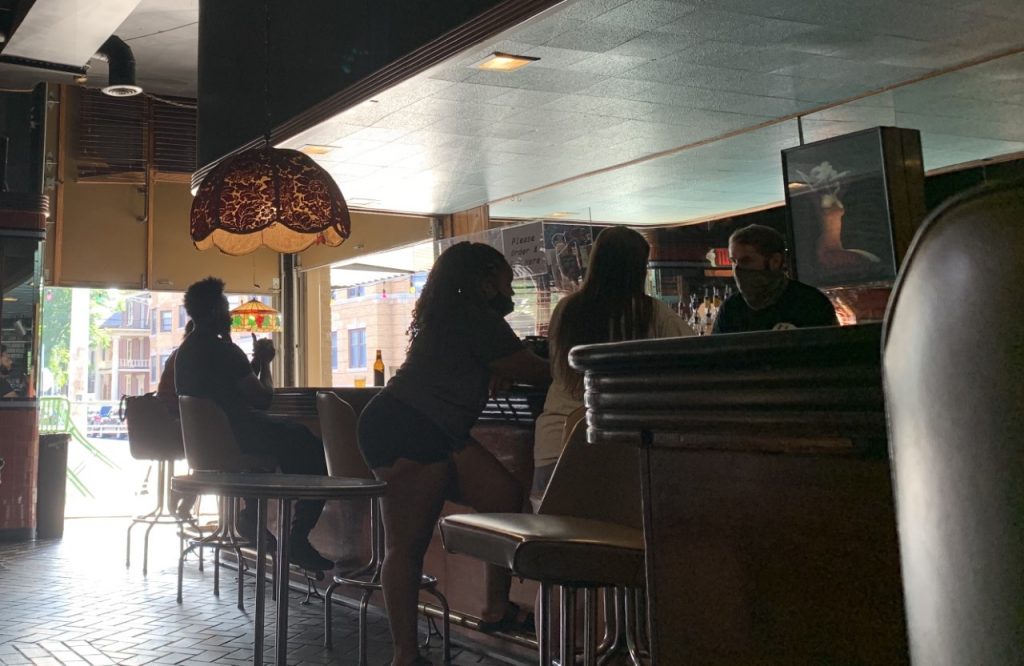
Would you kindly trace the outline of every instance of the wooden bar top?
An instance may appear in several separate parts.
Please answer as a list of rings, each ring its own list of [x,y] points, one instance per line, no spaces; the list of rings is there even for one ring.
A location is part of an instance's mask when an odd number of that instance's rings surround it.
[[[573,367],[585,371],[590,442],[636,441],[637,434],[643,430],[657,436],[659,445],[690,448],[762,450],[776,452],[817,450],[835,452],[884,454],[885,422],[880,366],[880,324],[845,327],[831,327],[629,342],[576,347],[569,356]]]

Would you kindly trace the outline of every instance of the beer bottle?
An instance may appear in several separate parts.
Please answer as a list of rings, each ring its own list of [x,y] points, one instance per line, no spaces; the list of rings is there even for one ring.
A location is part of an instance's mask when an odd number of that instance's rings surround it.
[[[373,365],[374,379],[374,386],[384,386],[385,380],[385,367],[382,358],[382,353],[379,348],[376,352],[376,358]]]

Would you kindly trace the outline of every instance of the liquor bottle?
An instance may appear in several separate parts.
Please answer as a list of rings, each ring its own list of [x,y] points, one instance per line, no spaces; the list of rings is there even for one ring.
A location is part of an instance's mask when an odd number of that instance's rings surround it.
[[[376,352],[376,358],[373,365],[374,379],[374,386],[384,386],[385,380],[385,367],[382,358],[382,353],[379,348]]]

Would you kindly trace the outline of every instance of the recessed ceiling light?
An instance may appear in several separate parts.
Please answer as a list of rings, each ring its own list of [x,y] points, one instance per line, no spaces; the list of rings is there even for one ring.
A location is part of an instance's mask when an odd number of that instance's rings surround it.
[[[17,302],[18,300],[16,297],[6,296],[2,298],[4,302]]]
[[[580,215],[578,212],[560,211],[556,211],[548,214],[547,217],[554,218],[566,218]]]
[[[479,69],[497,71],[513,71],[540,59],[539,57],[535,57],[495,52],[474,66]]]
[[[330,146],[314,145],[310,144],[301,147],[300,151],[308,155],[314,156],[317,155],[324,155],[328,154],[334,150],[334,148]]]

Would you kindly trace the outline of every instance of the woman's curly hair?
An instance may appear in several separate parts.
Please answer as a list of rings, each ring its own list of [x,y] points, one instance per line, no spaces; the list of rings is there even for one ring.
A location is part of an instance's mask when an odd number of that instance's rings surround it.
[[[442,253],[435,262],[413,311],[412,320],[408,329],[410,343],[421,333],[447,318],[453,309],[465,306],[467,300],[483,300],[478,287],[487,277],[504,268],[510,268],[502,253],[490,245],[465,241],[451,246]]]

